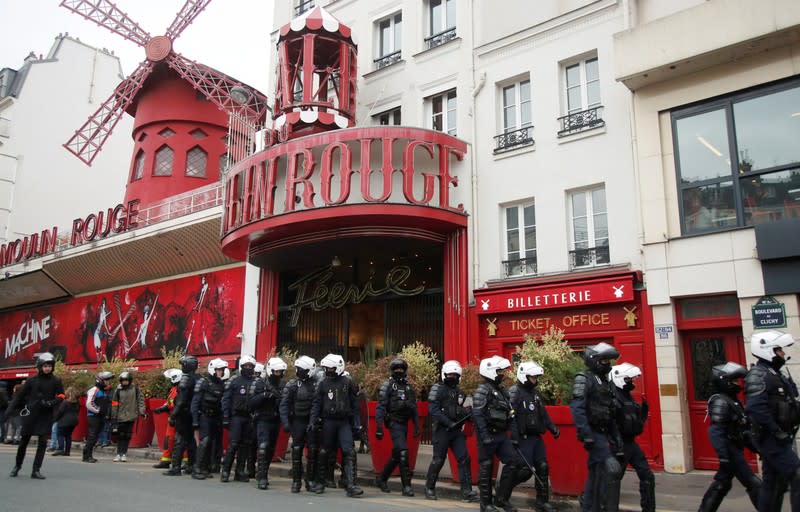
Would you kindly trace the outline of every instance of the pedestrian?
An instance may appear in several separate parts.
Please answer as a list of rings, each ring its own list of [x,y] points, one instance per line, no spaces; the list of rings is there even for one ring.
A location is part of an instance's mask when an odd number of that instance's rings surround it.
[[[22,419],[18,411],[12,411],[7,408],[6,416],[8,424],[8,431],[6,440],[8,444],[19,444],[21,436]],[[9,400],[13,400],[13,396],[17,394],[24,386],[26,380],[24,379],[19,383],[15,384],[12,389],[12,395]]]
[[[344,376],[345,366],[343,358],[336,354],[328,354],[319,362],[326,375],[317,387],[313,401],[311,415],[308,429],[312,432],[321,428],[322,432],[322,442],[318,457],[318,472],[313,490],[316,494],[323,494],[326,485],[325,480],[329,457],[335,457],[337,448],[342,449],[342,460],[347,497],[361,497],[364,491],[356,485],[355,472],[355,450],[353,434],[360,434],[361,428],[357,389],[351,378]]]
[[[251,385],[251,390],[248,394],[248,406],[251,412],[256,432],[257,442],[257,467],[256,476],[258,489],[265,490],[269,487],[268,472],[276,447],[278,434],[280,430],[280,414],[279,409],[283,388],[282,379],[288,366],[280,357],[271,357],[265,366],[266,378],[256,379]]]
[[[87,410],[88,432],[86,442],[84,446],[82,462],[95,463],[98,461],[93,456],[93,451],[101,432],[110,418],[111,409],[110,390],[111,386],[110,381],[114,378],[114,374],[108,371],[102,371],[96,375],[95,382],[95,386],[89,389],[87,396],[86,406]]]
[[[583,492],[579,498],[581,509],[585,512],[615,512],[619,509],[620,482],[624,469],[616,455],[622,456],[622,441],[619,435],[616,422],[616,395],[614,383],[610,381],[611,361],[619,357],[619,352],[607,342],[585,347],[583,359],[587,369],[577,374],[574,380],[570,406],[578,437],[588,454],[588,475]]]
[[[549,468],[545,445],[542,437],[548,430],[556,440],[560,435],[560,431],[550,418],[540,394],[537,389],[539,379],[544,373],[543,368],[534,361],[519,363],[516,375],[518,383],[511,387],[509,392],[518,430],[520,455],[534,470],[536,497],[534,508],[541,512],[552,512],[556,510],[550,502]],[[512,487],[519,485],[521,481],[514,481]],[[504,501],[508,502],[508,497],[504,497]]]
[[[639,479],[640,501],[642,512],[655,512],[656,508],[655,489],[655,477],[641,448],[636,441],[636,437],[642,434],[648,417],[649,409],[648,404],[644,399],[640,405],[630,393],[636,388],[635,381],[642,376],[640,368],[630,363],[623,363],[612,367],[611,376],[616,389],[616,395],[617,427],[621,437],[623,446],[623,457],[620,462],[623,469],[623,477],[625,468],[629,465],[635,470]]]
[[[472,416],[477,432],[479,444],[479,491],[481,512],[498,512],[501,508],[507,512],[515,510],[508,501],[514,481],[524,481],[531,477],[531,473],[521,460],[518,453],[519,437],[509,394],[502,382],[511,365],[507,359],[497,355],[481,360],[478,371],[485,381],[479,385],[474,394]],[[493,473],[493,464],[496,455],[504,465],[497,486],[496,496],[493,503],[491,478]]]
[[[0,443],[4,442],[6,441],[7,425],[7,419],[6,410],[9,403],[9,399],[6,381],[0,381]]]
[[[16,456],[15,465],[10,473],[10,477],[16,477],[22,466],[29,442],[33,434],[37,436],[37,447],[31,473],[31,479],[45,479],[40,470],[42,465],[47,444],[47,437],[50,431],[54,409],[64,397],[61,380],[53,374],[55,363],[54,357],[50,352],[39,353],[36,361],[37,375],[28,379],[20,391],[14,395],[8,409],[19,412],[22,419],[22,427],[21,436]]]
[[[56,450],[58,446],[58,425],[56,421],[52,421],[51,428],[50,436],[47,447],[46,452],[52,452]]]
[[[301,356],[294,362],[296,378],[291,380],[284,386],[279,408],[281,423],[284,432],[291,434],[292,445],[291,450],[291,474],[292,480],[291,493],[299,493],[304,479],[306,491],[310,491],[315,479],[317,452],[319,448],[314,436],[308,432],[311,409],[316,383],[311,374],[316,368],[316,361],[308,356]],[[305,447],[307,450],[307,464],[304,478],[302,458]]]
[[[192,424],[196,437],[200,440],[195,459],[195,464],[192,470],[192,478],[202,480],[209,475],[213,466],[213,451],[222,440],[222,409],[221,402],[225,387],[225,374],[228,367],[228,362],[220,358],[216,358],[208,363],[208,374],[204,377],[197,380],[191,406]],[[215,462],[219,465],[219,457]]]
[[[223,427],[229,430],[228,445],[221,468],[220,477],[220,482],[228,482],[234,459],[236,459],[235,480],[245,482],[250,481],[245,468],[246,456],[237,456],[241,452],[248,452],[251,438],[250,431],[250,413],[247,403],[247,392],[255,378],[255,358],[250,355],[244,355],[239,362],[239,375],[231,379],[226,386],[222,400]]]
[[[55,415],[55,419],[58,426],[58,442],[57,449],[50,455],[55,456],[70,456],[71,452],[72,438],[72,434],[78,423],[80,406],[79,401],[80,393],[76,387],[70,385],[65,392],[65,397],[57,409]]]
[[[750,419],[757,427],[759,433],[757,443],[762,461],[763,480],[758,503],[758,512],[768,512],[781,510],[784,494],[790,485],[792,512],[800,512],[800,460],[794,449],[794,440],[800,421],[800,405],[798,401],[798,389],[792,378],[781,370],[788,358],[784,350],[794,344],[793,336],[776,330],[753,333],[750,340],[751,352],[757,359],[757,363],[752,366],[745,379],[746,402],[745,409]]]
[[[163,374],[171,383],[167,398],[164,404],[153,410],[153,414],[170,414],[174,407],[174,402],[177,395],[177,386],[180,381],[182,374],[181,370],[177,368],[172,368],[164,371]],[[162,445],[162,452],[160,461],[156,464],[152,468],[161,469],[169,468],[171,466],[172,452],[174,445],[175,430],[174,426],[167,424]],[[186,459],[186,453],[184,452],[183,458]]]
[[[376,423],[376,438],[380,441],[384,436],[384,425],[389,429],[392,443],[392,449],[391,456],[376,479],[378,487],[384,492],[390,492],[388,485],[388,480],[395,468],[399,466],[403,496],[414,496],[411,480],[412,475],[409,466],[409,454],[407,444],[408,422],[413,421],[414,437],[420,437],[419,420],[415,392],[407,380],[408,363],[400,358],[390,361],[390,378],[381,385],[375,419]]]
[[[179,359],[182,375],[177,387],[177,394],[173,409],[168,418],[168,423],[175,427],[175,441],[172,456],[170,469],[161,474],[168,476],[181,476],[181,472],[183,451],[188,450],[188,465],[193,468],[195,459],[195,439],[193,434],[191,410],[191,402],[196,383],[196,377],[195,373],[198,367],[198,359],[192,355],[184,355]]]
[[[113,462],[127,462],[127,453],[135,421],[140,418],[145,419],[146,413],[144,398],[137,384],[133,382],[133,377],[130,371],[123,371],[119,377],[119,383],[113,394],[111,419],[112,423],[112,432],[116,431],[117,437],[117,452]]]
[[[698,512],[716,512],[732,486],[732,481],[735,476],[744,487],[754,507],[758,508],[758,503],[761,481],[754,473],[744,456],[744,446],[754,448],[752,433],[742,405],[738,400],[738,395],[742,389],[740,382],[747,374],[746,368],[734,362],[713,366],[711,370],[712,377],[711,381],[714,393],[709,399],[707,413],[711,421],[709,432],[710,441],[719,459],[719,467],[712,482],[704,494]]]
[[[441,374],[441,381],[433,385],[428,395],[429,413],[433,421],[433,456],[427,472],[425,487],[425,499],[437,500],[435,487],[440,472],[447,458],[448,451],[452,450],[458,464],[458,471],[463,502],[478,502],[478,496],[472,489],[471,462],[466,447],[466,441],[463,431],[464,424],[471,417],[471,409],[465,406],[467,395],[460,389],[459,384],[463,369],[458,361],[452,360],[443,363]]]

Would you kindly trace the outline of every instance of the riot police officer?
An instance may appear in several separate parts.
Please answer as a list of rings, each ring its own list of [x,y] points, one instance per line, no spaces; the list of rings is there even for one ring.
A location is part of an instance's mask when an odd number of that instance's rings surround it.
[[[737,396],[741,389],[740,380],[745,377],[747,370],[737,363],[728,362],[713,366],[711,370],[711,382],[715,393],[708,399],[708,414],[710,418],[709,437],[719,459],[719,468],[703,497],[698,512],[716,512],[724,498],[732,487],[732,480],[734,476],[743,484],[754,507],[758,507],[758,498],[761,485],[760,479],[755,475],[745,459],[743,451],[744,446],[752,447],[749,426],[743,407]]]
[[[316,361],[308,356],[301,356],[295,362],[295,368],[296,378],[290,381],[284,386],[280,406],[280,415],[282,427],[285,432],[291,433],[292,443],[291,453],[292,463],[291,472],[292,480],[291,493],[297,493],[301,491],[303,472],[302,457],[304,448],[308,445],[307,463],[305,477],[306,490],[310,491],[315,477],[316,469],[316,454],[318,447],[314,436],[308,433],[308,428],[312,404],[316,383],[311,374],[316,368]]]
[[[615,455],[622,454],[622,442],[619,436],[616,424],[616,403],[614,385],[609,379],[611,368],[611,360],[619,358],[619,352],[612,346],[606,343],[601,343],[586,347],[583,360],[588,369],[577,374],[574,380],[570,406],[578,437],[588,454],[588,476],[583,493],[580,498],[581,507],[584,512],[597,512],[603,510],[607,512],[616,512],[619,507],[620,482],[624,469]]]
[[[352,380],[344,376],[345,366],[344,360],[340,355],[328,354],[319,362],[325,373],[325,377],[318,385],[314,396],[309,424],[309,431],[318,429],[321,421],[322,433],[322,443],[318,456],[316,481],[312,491],[318,494],[323,493],[325,488],[325,474],[329,457],[335,457],[337,446],[341,449],[347,497],[360,497],[364,491],[355,484],[355,455],[353,433],[361,430],[357,389]]]
[[[247,393],[255,378],[255,371],[256,359],[250,355],[241,356],[239,364],[239,375],[228,381],[222,399],[222,407],[223,427],[229,429],[228,447],[224,457],[220,475],[221,482],[228,482],[234,458],[236,458],[235,480],[245,482],[249,481],[245,468],[246,454],[249,450],[251,435],[250,431],[251,427],[250,416],[247,400]]]
[[[425,498],[431,500],[437,500],[435,488],[439,473],[447,458],[448,450],[452,449],[458,463],[458,468],[462,499],[468,502],[474,502],[478,500],[477,494],[472,490],[471,462],[466,447],[466,441],[462,430],[464,423],[471,417],[471,411],[465,407],[466,394],[458,387],[463,370],[458,361],[451,360],[444,363],[441,373],[442,380],[432,386],[428,397],[429,413],[433,420],[433,456],[427,474],[425,489]]]
[[[478,386],[473,396],[473,404],[472,417],[477,430],[479,445],[479,491],[481,512],[498,512],[498,506],[508,512],[515,510],[508,501],[515,481],[526,481],[532,474],[520,459],[516,450],[519,445],[519,437],[509,394],[502,384],[504,376],[511,366],[508,359],[496,355],[480,361],[479,372],[485,381]],[[504,466],[498,483],[496,496],[493,505],[491,478],[493,471],[493,460],[497,455]]]
[[[750,341],[752,354],[757,357],[757,362],[750,370],[745,379],[746,400],[745,409],[750,419],[759,428],[758,445],[762,459],[763,479],[758,508],[760,512],[780,510],[787,486],[791,485],[791,503],[793,512],[800,512],[800,460],[792,447],[797,429],[800,424],[800,408],[797,401],[798,391],[792,377],[780,371],[787,359],[784,349],[794,344],[794,340],[789,334],[772,330],[753,334]]]
[[[635,380],[641,376],[641,370],[636,366],[630,363],[623,363],[612,367],[611,376],[616,389],[617,411],[617,426],[623,443],[623,457],[620,461],[624,470],[630,464],[636,472],[639,479],[640,503],[643,512],[655,512],[655,479],[642,450],[635,438],[643,432],[645,422],[648,416],[649,406],[645,400],[640,404],[632,397],[631,392],[635,387]]]
[[[549,501],[550,490],[549,481],[549,467],[547,462],[545,445],[542,439],[543,434],[548,431],[557,439],[560,435],[560,431],[550,418],[543,401],[537,390],[539,376],[544,374],[543,368],[535,362],[527,361],[519,364],[517,371],[518,384],[511,387],[509,391],[512,406],[514,410],[519,437],[519,447],[521,455],[535,469],[535,478],[536,500],[534,506],[538,511],[551,512],[555,510]],[[515,486],[522,482],[514,482]]]
[[[53,420],[53,410],[61,401],[64,397],[64,390],[60,379],[52,373],[56,364],[54,357],[50,352],[39,353],[36,361],[37,375],[27,379],[21,389],[13,395],[8,411],[18,412],[22,420],[22,428],[20,442],[17,450],[15,464],[9,476],[16,477],[21,468],[30,439],[34,435],[38,436],[37,447],[32,468],[31,479],[45,479],[40,470],[42,465]]]
[[[185,355],[180,358],[179,363],[183,374],[179,382],[174,407],[167,422],[175,427],[176,432],[170,469],[162,474],[168,476],[180,476],[183,450],[188,450],[189,467],[194,467],[195,459],[195,439],[193,434],[191,408],[191,403],[197,379],[195,373],[198,367],[198,359],[192,355]]]
[[[257,456],[257,468],[256,475],[258,488],[264,490],[268,488],[268,471],[274,454],[280,427],[280,418],[279,407],[283,388],[282,379],[288,366],[280,357],[271,357],[265,366],[267,377],[263,379],[256,379],[251,385],[251,389],[248,393],[248,404],[254,420],[258,445]]]
[[[390,492],[387,482],[395,468],[399,465],[402,488],[402,495],[407,496],[415,496],[411,484],[411,472],[409,464],[407,441],[408,425],[409,420],[413,421],[414,437],[420,436],[419,421],[415,392],[407,380],[408,365],[406,361],[398,358],[391,361],[390,366],[391,377],[383,383],[380,389],[375,419],[376,423],[376,438],[381,441],[384,436],[384,425],[389,429],[393,447],[391,456],[381,472],[376,478],[377,486],[384,492]]]
[[[214,456],[213,452],[222,440],[222,407],[221,402],[225,387],[224,376],[228,366],[228,362],[220,358],[216,358],[208,363],[208,375],[197,380],[191,404],[192,425],[200,440],[197,450],[194,467],[192,473],[192,478],[201,480],[206,478],[210,473],[213,464]]]

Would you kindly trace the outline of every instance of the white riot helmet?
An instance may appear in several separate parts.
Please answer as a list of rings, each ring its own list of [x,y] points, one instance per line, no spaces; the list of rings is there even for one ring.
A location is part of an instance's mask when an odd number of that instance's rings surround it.
[[[751,349],[751,353],[758,358],[766,361],[772,364],[781,363],[776,367],[778,368],[785,363],[785,359],[778,357],[775,353],[775,349],[784,349],[794,344],[794,339],[790,334],[775,330],[768,330],[770,331],[757,332],[752,335],[750,341]]]
[[[308,378],[316,367],[316,362],[313,358],[304,355],[295,360],[295,371],[298,377],[302,380],[304,380]]]
[[[611,376],[614,383],[618,389],[633,390],[633,385],[632,380],[642,375],[640,368],[630,363],[625,362],[611,367]],[[631,379],[630,383],[626,383],[626,379]],[[626,384],[630,385],[626,388]]]
[[[254,372],[256,377],[266,378],[266,368],[264,364],[260,363],[255,363]]]
[[[446,375],[456,373],[459,377],[463,374],[463,370],[459,362],[455,360],[449,360],[444,363],[442,367],[441,373],[441,377],[443,381],[446,379]]]
[[[344,373],[345,369],[345,363],[341,355],[333,354],[327,354],[320,362],[320,366],[324,369],[333,369],[336,375],[340,376]]]
[[[223,375],[221,378],[222,381],[226,381],[230,379],[231,373],[230,368],[226,367],[225,366]]]
[[[509,360],[498,355],[495,355],[491,357],[481,360],[479,367],[479,373],[484,377],[497,383],[502,382],[502,374],[498,375],[498,371],[504,371],[511,367],[511,364]]]
[[[272,357],[267,361],[266,368],[266,377],[274,376],[274,372],[281,371],[285,372],[288,367],[285,361],[278,357]]]
[[[535,362],[531,361],[527,361],[519,364],[516,374],[518,381],[522,384],[527,384],[529,376],[534,376],[538,377],[544,374],[543,368]]]
[[[255,358],[249,354],[241,357],[239,361],[239,372],[241,376],[247,379],[254,378],[256,365],[258,364]]]
[[[168,379],[173,384],[177,384],[180,380],[182,375],[182,371],[177,368],[172,368],[164,371],[163,373],[164,377]]]
[[[228,362],[220,358],[216,358],[209,361],[208,366],[208,371],[209,375],[215,375],[215,371],[218,369],[228,369]]]

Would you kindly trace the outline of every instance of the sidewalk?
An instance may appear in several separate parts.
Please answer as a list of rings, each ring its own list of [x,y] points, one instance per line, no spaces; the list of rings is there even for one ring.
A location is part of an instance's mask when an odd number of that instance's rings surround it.
[[[684,512],[697,510],[703,494],[713,478],[713,472],[703,471],[695,471],[685,474],[656,473],[657,510],[663,512]],[[634,472],[628,471],[623,481],[620,511],[641,511],[639,504],[638,480]],[[741,485],[734,480],[733,488],[723,503],[722,509],[728,512],[748,512],[754,510]],[[432,454],[431,446],[423,445],[419,450],[413,484],[417,499],[424,495],[425,473],[430,462]],[[451,481],[449,464],[445,464],[440,474],[440,478],[437,484],[437,493],[440,499],[460,499],[460,487]],[[522,510],[529,509],[535,496],[531,482],[518,486],[511,498],[512,504]],[[362,468],[370,467],[369,455],[360,454],[359,483],[367,493],[378,492],[374,485],[374,474]],[[153,448],[140,448],[128,450],[128,458],[147,459],[156,462],[160,457],[160,451]],[[576,497],[556,496],[552,499],[559,511],[580,511]],[[276,462],[271,465],[270,473],[276,476],[289,477],[290,467],[287,456],[287,462]],[[114,446],[104,448],[96,447],[95,456],[103,462],[110,461],[116,452]],[[393,492],[400,492],[399,478],[391,478],[389,484]],[[80,454],[84,443],[73,443],[73,455]],[[789,511],[788,495],[785,500],[783,510]]]

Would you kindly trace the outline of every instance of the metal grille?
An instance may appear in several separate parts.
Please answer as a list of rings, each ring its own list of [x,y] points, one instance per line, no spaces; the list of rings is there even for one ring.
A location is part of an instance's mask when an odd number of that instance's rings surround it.
[[[418,341],[434,350],[441,360],[444,355],[443,324],[443,293],[439,291],[413,297],[386,301],[385,306],[385,343],[397,348]]]
[[[288,348],[304,355],[308,355],[318,360],[330,353],[342,354],[345,358],[347,353],[346,344],[347,308],[335,309],[328,309],[320,311],[305,310],[301,320],[295,328],[290,326],[291,311],[286,308],[279,309],[278,348]]]
[[[455,27],[454,27],[433,35],[427,38],[425,38],[425,42],[428,49],[431,49],[444,44],[456,38],[457,33]]]
[[[510,131],[494,137],[496,145],[494,152],[495,153],[521,146],[530,145],[534,143],[532,136],[532,126],[530,126]]]
[[[207,154],[200,147],[196,147],[188,151],[186,165],[186,176],[195,177],[206,177],[207,159]]]
[[[174,151],[169,146],[164,146],[156,152],[156,164],[153,173],[154,176],[172,176],[173,158]]]
[[[401,49],[392,53],[385,55],[373,60],[376,66],[377,70],[395,63],[401,60]]]
[[[537,272],[537,257],[527,258],[503,261],[505,277],[528,275],[535,275]]]
[[[569,260],[570,269],[600,265],[602,265],[610,263],[610,248],[607,246],[601,246],[592,248],[574,250],[569,252],[570,262]]]
[[[558,118],[561,125],[561,130],[557,133],[557,137],[561,137],[589,129],[605,126],[605,121],[601,118],[603,106],[598,106],[585,110],[571,113],[567,115]]]
[[[207,137],[207,135],[203,130],[199,129],[196,129],[189,133],[193,138],[199,140],[203,139]]]

